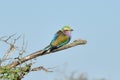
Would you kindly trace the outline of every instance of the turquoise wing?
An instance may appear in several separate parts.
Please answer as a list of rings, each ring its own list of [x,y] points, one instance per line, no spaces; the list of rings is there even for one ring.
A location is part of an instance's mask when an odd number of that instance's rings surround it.
[[[54,38],[52,40],[50,44],[53,44],[58,38],[62,33],[63,35],[63,33],[60,29],[54,36]]]
[[[65,45],[70,42],[70,38],[67,38],[69,39],[64,42],[58,45],[58,47],[61,47]]]
[[[52,41],[50,45],[53,46],[60,47],[67,44],[70,40],[70,37],[66,35],[62,32],[62,33],[56,35],[58,36],[55,36],[55,37]]]
[[[58,36],[62,34],[63,33],[60,29],[54,36],[52,40],[49,45],[44,48],[43,50],[47,50],[51,48],[52,47],[51,43],[52,44],[57,40]]]

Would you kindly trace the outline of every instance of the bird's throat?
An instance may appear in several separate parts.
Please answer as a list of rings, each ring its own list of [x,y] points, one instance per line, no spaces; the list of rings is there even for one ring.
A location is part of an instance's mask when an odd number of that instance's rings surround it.
[[[71,37],[71,31],[64,31],[64,35],[65,34],[70,37]]]

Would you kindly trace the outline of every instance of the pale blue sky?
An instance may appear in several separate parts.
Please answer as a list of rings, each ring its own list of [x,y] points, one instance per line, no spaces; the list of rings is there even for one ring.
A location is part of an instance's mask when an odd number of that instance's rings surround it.
[[[120,78],[120,41],[120,36],[119,38],[120,30],[120,1],[118,0],[64,0],[49,0],[51,1],[45,0],[3,0],[1,1],[0,2],[0,36],[9,35],[16,33],[19,34],[25,34],[26,41],[28,42],[27,53],[24,55],[26,55],[43,48],[51,41],[55,32],[65,25],[71,25],[74,30],[73,34],[71,35],[73,36],[71,41],[81,38],[81,39],[85,39],[89,42],[87,44],[83,46],[79,46],[52,54],[44,56],[37,58],[36,65],[35,63],[34,67],[42,65],[43,66],[47,68],[52,67],[66,63],[67,63],[67,66],[66,73],[73,72],[71,71],[77,70],[78,73],[86,72],[91,79],[94,78],[102,78],[104,77],[109,80],[119,80]],[[52,73],[38,72],[34,72],[29,74],[22,80],[53,80],[54,78],[59,77],[56,73],[57,72]]]

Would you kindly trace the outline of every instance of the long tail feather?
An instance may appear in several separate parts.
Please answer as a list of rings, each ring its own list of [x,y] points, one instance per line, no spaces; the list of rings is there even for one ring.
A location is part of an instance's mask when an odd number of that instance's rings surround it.
[[[50,45],[46,46],[43,50],[46,50],[50,49]]]

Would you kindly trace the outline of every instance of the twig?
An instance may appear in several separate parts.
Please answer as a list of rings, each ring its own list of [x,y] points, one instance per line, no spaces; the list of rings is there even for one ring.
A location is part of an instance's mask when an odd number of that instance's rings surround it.
[[[16,35],[17,34],[14,34],[10,36],[6,39],[2,39],[1,37],[1,41],[2,41],[9,45],[9,47],[5,53],[2,59],[2,63],[3,62],[6,60],[8,60],[6,59],[10,56],[9,55],[14,53],[17,47],[15,46],[16,42],[21,36],[16,37],[18,38],[12,39],[14,40],[10,42],[8,41]]]
[[[8,42],[8,40],[9,40],[14,36],[17,34],[14,34],[10,36],[5,40],[3,41]]]
[[[46,72],[54,72],[47,69],[42,66],[38,66],[40,67],[32,68],[31,71],[35,71],[42,70]]]

